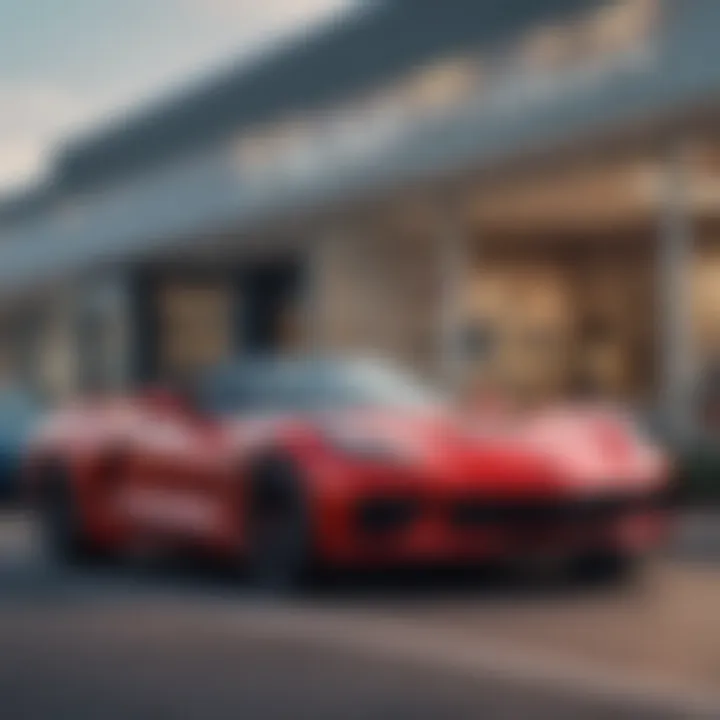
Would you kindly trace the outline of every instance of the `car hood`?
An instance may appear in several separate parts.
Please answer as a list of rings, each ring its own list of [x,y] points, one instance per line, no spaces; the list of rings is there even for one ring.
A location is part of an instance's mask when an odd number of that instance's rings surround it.
[[[621,414],[603,410],[581,409],[568,409],[535,413],[506,424],[481,423],[470,427],[469,433],[477,443],[477,457],[494,458],[500,466],[515,467],[519,471],[527,468],[552,485],[577,492],[628,491],[644,489],[665,483],[668,473],[668,464],[664,453]]]
[[[667,476],[667,464],[663,453],[620,413],[588,408],[582,409],[555,409],[511,417],[483,417],[440,410],[429,412],[414,412],[387,409],[334,411],[303,418],[264,419],[251,424],[255,433],[271,433],[281,424],[313,429],[330,446],[352,455],[355,450],[365,459],[389,462],[417,470],[420,475],[458,485],[479,484],[489,490],[525,492],[551,490],[591,493],[643,489],[662,483]]]

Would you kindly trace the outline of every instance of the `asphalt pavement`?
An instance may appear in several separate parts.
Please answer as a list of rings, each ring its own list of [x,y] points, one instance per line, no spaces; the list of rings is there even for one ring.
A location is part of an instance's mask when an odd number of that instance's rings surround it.
[[[183,567],[69,569],[57,566],[39,552],[32,523],[21,514],[0,515],[0,716],[5,720],[113,718],[241,718],[249,720],[269,718],[414,718],[665,718],[720,717],[720,631],[714,617],[720,596],[720,571],[710,564],[696,565],[683,560],[663,559],[638,586],[623,588],[531,588],[486,578],[414,578],[408,582],[353,581],[295,600],[273,600],[255,594],[242,581],[225,572]]]

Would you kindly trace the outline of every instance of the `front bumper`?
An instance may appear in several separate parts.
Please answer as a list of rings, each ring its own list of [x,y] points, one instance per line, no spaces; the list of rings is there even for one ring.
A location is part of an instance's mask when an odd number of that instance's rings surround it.
[[[405,493],[377,493],[356,498],[346,504],[331,533],[327,534],[322,545],[326,559],[343,564],[363,563],[372,565],[503,560],[539,554],[571,557],[588,552],[614,552],[631,555],[644,554],[663,544],[671,526],[672,511],[664,492],[576,499],[500,499],[469,495],[430,497]]]

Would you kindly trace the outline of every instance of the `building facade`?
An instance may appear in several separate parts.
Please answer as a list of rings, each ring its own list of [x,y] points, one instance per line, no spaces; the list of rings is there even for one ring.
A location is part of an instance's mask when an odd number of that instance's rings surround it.
[[[120,388],[208,365],[243,353],[312,350],[386,354],[426,375],[458,384],[491,383],[535,398],[587,392],[661,408],[680,426],[698,416],[694,386],[720,359],[720,199],[714,119],[720,104],[720,66],[714,28],[720,20],[720,4],[712,0],[523,0],[504,2],[390,0],[372,4],[239,71],[69,145],[58,156],[52,181],[0,209],[0,277],[4,366],[65,396],[90,387]]]

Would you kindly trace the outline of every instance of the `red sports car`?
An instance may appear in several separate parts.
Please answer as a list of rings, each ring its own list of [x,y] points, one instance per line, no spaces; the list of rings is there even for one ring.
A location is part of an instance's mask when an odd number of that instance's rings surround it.
[[[52,548],[64,557],[190,549],[246,561],[261,582],[281,587],[299,582],[313,568],[449,563],[530,558],[604,559],[615,567],[656,547],[666,535],[668,470],[663,454],[620,414],[598,409],[558,409],[515,414],[459,412],[401,373],[377,362],[318,360],[246,362],[214,372],[198,384],[191,400],[162,392],[80,405],[50,417],[35,439],[28,465],[28,480]]]

